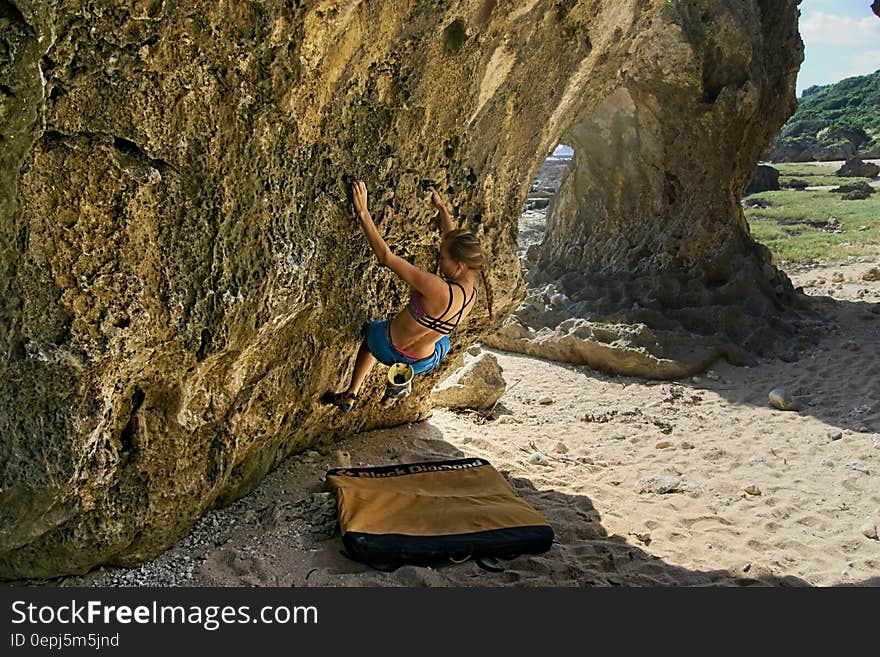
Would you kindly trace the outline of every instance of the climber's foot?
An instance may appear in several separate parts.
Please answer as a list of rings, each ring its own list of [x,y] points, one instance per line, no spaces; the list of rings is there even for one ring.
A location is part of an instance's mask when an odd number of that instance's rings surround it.
[[[339,393],[328,391],[321,396],[321,401],[326,404],[331,404],[335,406],[344,413],[348,413],[351,409],[357,396],[357,393],[349,393],[345,392]]]

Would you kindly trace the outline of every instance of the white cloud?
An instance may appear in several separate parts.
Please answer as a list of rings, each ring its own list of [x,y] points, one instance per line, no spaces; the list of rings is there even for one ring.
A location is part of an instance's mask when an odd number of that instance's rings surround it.
[[[852,45],[872,41],[880,44],[880,20],[874,15],[860,19],[839,15],[816,12],[801,21],[799,27],[802,38],[806,44],[816,44],[821,43],[837,45]]]
[[[854,55],[851,60],[854,67],[861,71],[858,75],[872,73],[880,68],[880,49],[868,51]]]
[[[873,50],[851,55],[845,62],[840,63],[845,67],[831,73],[833,79],[840,80],[850,77],[866,75],[874,72],[880,69],[880,50]]]

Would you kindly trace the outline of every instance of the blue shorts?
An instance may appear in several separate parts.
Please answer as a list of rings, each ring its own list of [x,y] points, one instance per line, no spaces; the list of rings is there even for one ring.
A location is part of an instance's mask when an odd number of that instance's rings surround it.
[[[448,336],[444,336],[436,342],[434,354],[422,359],[415,359],[403,355],[392,345],[390,334],[390,326],[391,320],[370,321],[363,326],[362,332],[370,352],[377,360],[385,365],[390,366],[396,363],[403,363],[408,364],[412,367],[415,374],[429,371],[437,367],[450,349],[451,344]]]

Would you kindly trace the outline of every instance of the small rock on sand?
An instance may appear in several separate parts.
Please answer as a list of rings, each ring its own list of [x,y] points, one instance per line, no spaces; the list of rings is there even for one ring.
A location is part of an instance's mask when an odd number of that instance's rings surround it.
[[[840,272],[836,272],[832,275],[831,280],[831,282],[836,283],[841,283],[845,281],[843,274]]]
[[[638,493],[650,493],[665,494],[683,492],[689,492],[695,490],[695,485],[687,480],[682,478],[670,475],[654,475],[644,478],[639,482],[638,489]]]
[[[753,496],[757,496],[761,495],[761,491],[759,487],[755,484],[751,484],[743,488],[746,493]]]
[[[862,274],[861,279],[864,281],[872,282],[875,281],[880,281],[880,267],[873,267]]]
[[[352,462],[350,454],[346,451],[342,450],[336,450],[335,454],[335,458],[337,467],[344,468],[352,468]]]
[[[533,464],[544,466],[549,466],[552,464],[546,456],[539,452],[535,452],[529,457],[528,461]]]
[[[844,465],[845,468],[860,472],[869,475],[870,471],[867,465],[861,462],[857,461],[852,461]]]
[[[862,534],[868,538],[876,540],[878,539],[878,530],[876,524],[872,522],[866,522],[861,528]]]
[[[560,441],[556,445],[554,449],[555,452],[558,453],[564,454],[568,452],[568,448],[566,444],[565,443]]]
[[[673,446],[673,442],[664,440],[656,443],[655,448],[658,449],[665,449],[669,448]]]
[[[828,438],[832,441],[840,440],[843,436],[843,431],[838,429],[839,430],[833,430],[828,433]]]
[[[793,411],[798,410],[799,406],[796,400],[794,400],[788,391],[783,388],[774,388],[768,395],[770,404],[779,410],[788,411]]]
[[[538,404],[543,405],[549,405],[554,403],[554,400],[550,397],[544,397],[538,400]]]

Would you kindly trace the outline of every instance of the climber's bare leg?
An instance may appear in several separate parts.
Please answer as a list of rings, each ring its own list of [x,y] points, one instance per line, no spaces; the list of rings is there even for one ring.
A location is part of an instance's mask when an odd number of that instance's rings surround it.
[[[366,377],[373,366],[377,361],[372,355],[368,348],[365,339],[361,344],[358,352],[351,381],[349,386],[343,393],[348,394],[357,395]]]

